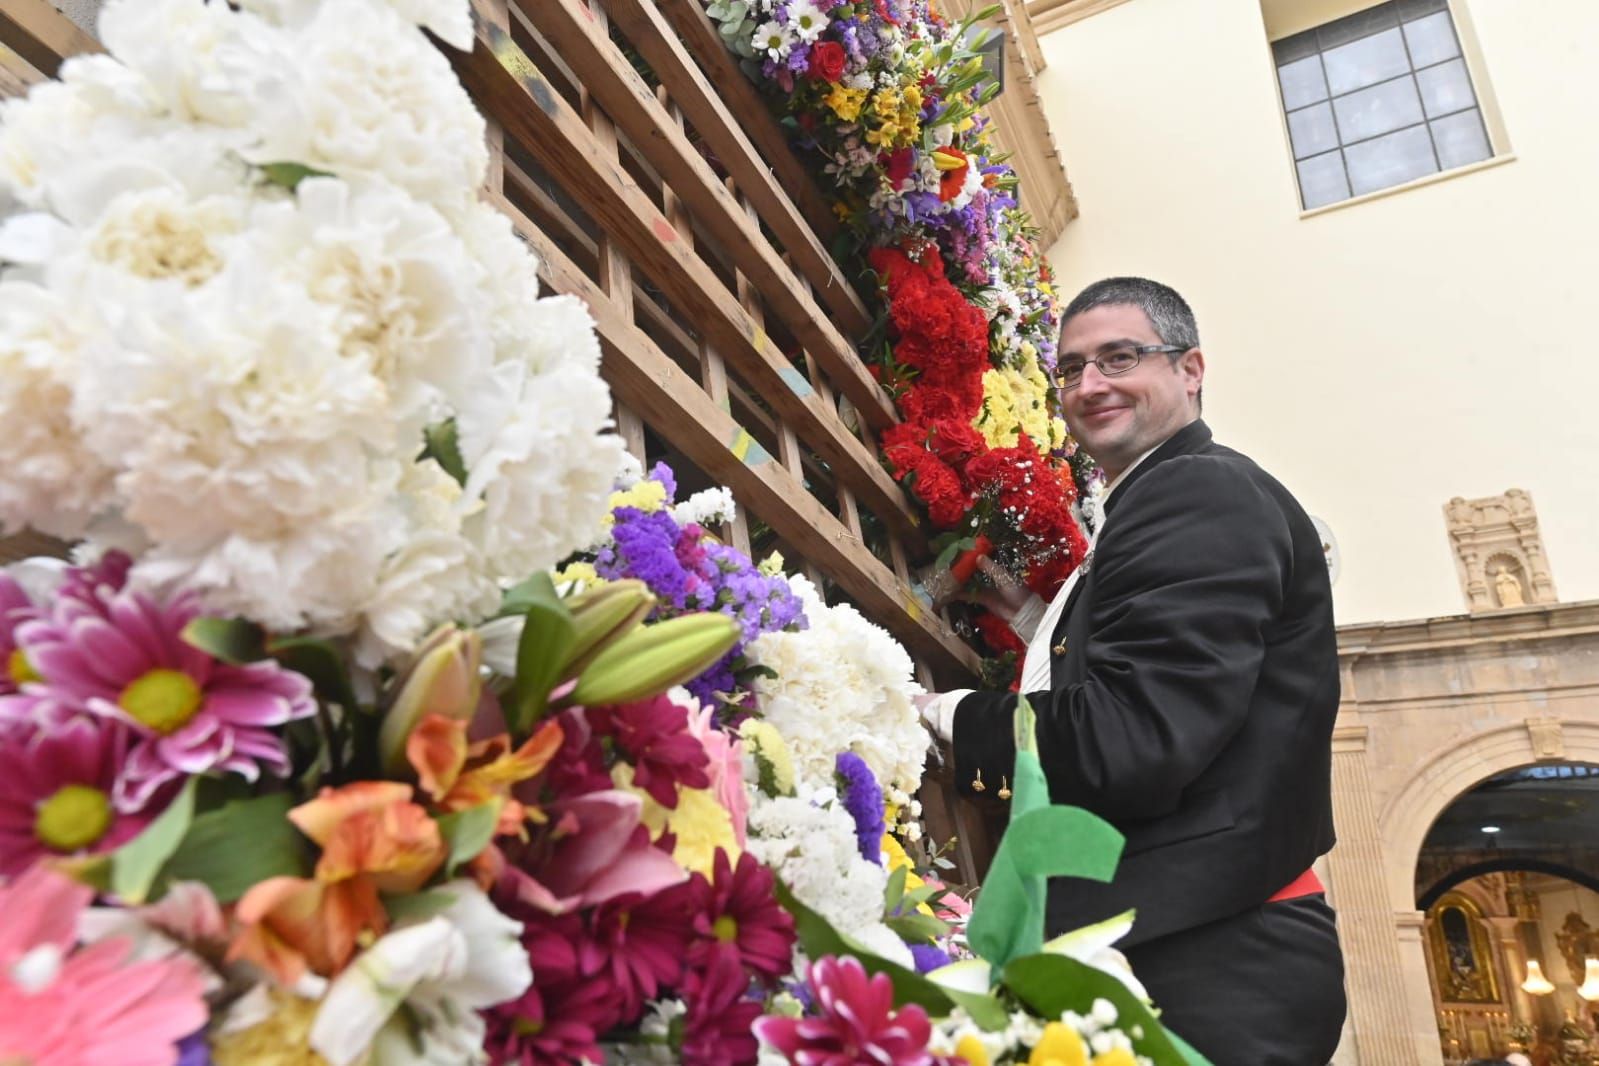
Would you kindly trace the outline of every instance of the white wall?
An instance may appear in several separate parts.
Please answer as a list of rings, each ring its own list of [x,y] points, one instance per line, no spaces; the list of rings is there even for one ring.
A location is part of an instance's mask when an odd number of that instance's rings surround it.
[[[1132,0],[1045,36],[1041,92],[1083,212],[1050,253],[1065,295],[1106,274],[1141,273],[1176,285],[1195,307],[1210,366],[1205,415],[1220,439],[1253,455],[1292,489],[1308,510],[1329,522],[1340,542],[1344,569],[1334,596],[1341,624],[1459,613],[1465,609],[1440,508],[1451,496],[1491,496],[1516,485],[1532,492],[1561,600],[1599,599],[1599,500],[1593,488],[1599,457],[1599,327],[1585,311],[1598,304],[1599,215],[1594,188],[1599,169],[1594,107],[1599,95],[1599,5],[1583,0],[1463,0],[1515,159],[1302,219],[1258,0]]]

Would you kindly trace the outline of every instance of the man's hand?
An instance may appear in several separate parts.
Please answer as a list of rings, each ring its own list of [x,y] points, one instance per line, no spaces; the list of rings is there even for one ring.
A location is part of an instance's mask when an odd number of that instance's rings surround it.
[[[930,692],[912,696],[913,701],[924,723],[936,733],[938,729],[938,703],[941,693]]]
[[[981,589],[972,594],[970,598],[1008,623],[1013,621],[1018,613],[1028,602],[1032,595],[1027,588],[1007,571],[985,555],[979,558],[977,566],[994,587]]]

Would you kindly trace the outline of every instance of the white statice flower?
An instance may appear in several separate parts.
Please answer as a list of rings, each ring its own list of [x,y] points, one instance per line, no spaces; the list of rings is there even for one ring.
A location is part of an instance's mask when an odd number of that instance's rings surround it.
[[[692,523],[707,527],[730,521],[736,516],[737,509],[731,491],[725,487],[717,486],[696,493],[674,506],[671,513],[674,521],[680,526]]]
[[[841,805],[818,806],[799,796],[770,798],[751,788],[747,850],[765,865],[770,866],[801,902],[825,918],[846,937],[853,937],[881,923],[887,874],[883,868],[861,857],[853,819]]]
[[[778,676],[757,678],[753,686],[762,718],[779,731],[793,751],[799,781],[817,788],[832,781],[837,753],[852,750],[868,764],[881,785],[913,793],[920,783],[928,741],[911,698],[922,691],[912,678],[913,665],[907,652],[886,632],[846,605],[828,607],[808,579],[795,575],[789,582],[803,603],[809,626],[803,631],[762,634],[748,649],[752,663],[774,670]]]
[[[0,531],[27,526],[68,539],[82,536],[97,513],[111,504],[113,469],[87,448],[71,416],[72,390],[79,338],[71,326],[71,316],[50,291],[22,282],[0,282]]]
[[[321,0],[310,19],[292,34],[292,91],[267,99],[254,120],[261,138],[249,156],[256,163],[291,161],[334,173],[343,178],[380,177],[435,205],[460,204],[473,199],[487,172],[486,126],[443,54],[391,6],[364,0]]]
[[[487,1061],[482,1047],[486,1024],[478,1011],[521,995],[533,981],[529,958],[520,941],[522,925],[502,913],[469,881],[454,881],[440,889],[456,897],[446,910],[428,920],[391,931],[362,953],[330,984],[311,1029],[310,1046],[334,1066],[421,1064],[444,1066]]]
[[[107,49],[129,68],[144,77],[162,106],[177,120],[244,128],[269,99],[284,94],[292,55],[289,37],[250,12],[232,9],[225,0],[110,0],[98,14],[97,31]]]

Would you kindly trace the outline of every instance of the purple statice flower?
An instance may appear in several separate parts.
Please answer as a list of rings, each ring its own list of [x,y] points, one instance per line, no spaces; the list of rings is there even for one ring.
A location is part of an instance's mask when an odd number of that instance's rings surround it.
[[[680,559],[678,551],[682,530],[667,511],[645,512],[633,507],[619,507],[613,513],[612,542],[598,552],[594,565],[599,576],[608,580],[635,578],[644,582],[663,604],[679,611],[686,609],[695,585]]]
[[[863,857],[881,865],[882,840],[885,830],[883,793],[870,768],[859,755],[851,751],[843,751],[836,756],[835,771],[838,791],[845,808],[854,820],[859,848]]]
[[[925,974],[950,964],[952,960],[946,952],[934,944],[910,944],[909,947],[917,973]]]
[[[179,1042],[177,1046],[179,1055],[176,1066],[210,1066],[212,1059],[209,1052],[209,1046],[204,1030],[200,1030]]]
[[[652,480],[661,484],[665,489],[667,497],[671,499],[676,498],[677,486],[674,473],[665,462],[657,462],[647,476],[647,480]]]

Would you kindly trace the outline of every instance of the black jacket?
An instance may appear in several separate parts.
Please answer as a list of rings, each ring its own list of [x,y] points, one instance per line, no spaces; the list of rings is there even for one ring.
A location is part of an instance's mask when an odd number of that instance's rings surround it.
[[[1305,871],[1334,844],[1330,797],[1330,738],[1339,701],[1339,677],[1328,573],[1320,538],[1303,509],[1281,485],[1245,456],[1213,442],[1206,424],[1197,420],[1178,432],[1129,473],[1107,502],[1107,525],[1053,635],[1051,688],[1027,694],[1038,715],[1039,752],[1054,802],[1081,806],[1107,819],[1127,836],[1122,864],[1111,884],[1064,878],[1050,882],[1047,922],[1051,936],[1137,907],[1137,920],[1124,945],[1140,943],[1257,907]],[[990,796],[1014,766],[1010,694],[978,692],[960,701],[954,721],[955,781],[967,792],[979,768]]]

